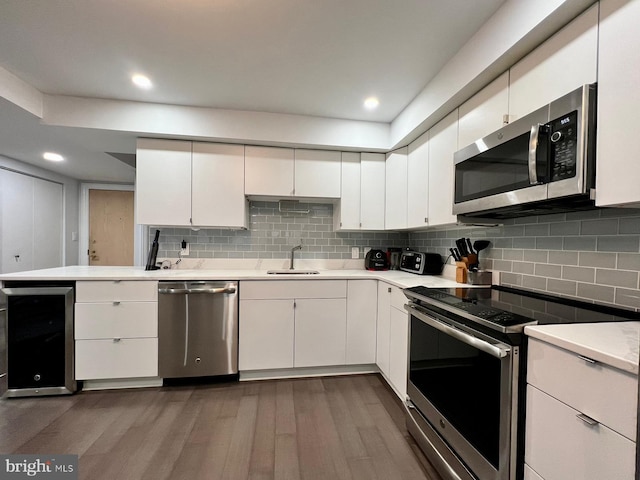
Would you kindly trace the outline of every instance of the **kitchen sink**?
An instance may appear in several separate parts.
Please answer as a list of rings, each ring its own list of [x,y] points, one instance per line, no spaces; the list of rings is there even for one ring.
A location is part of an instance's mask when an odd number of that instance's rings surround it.
[[[267,271],[267,274],[278,275],[293,274],[308,275],[315,274],[319,274],[319,272],[315,270],[305,270],[287,269],[283,269],[281,270],[271,270]]]

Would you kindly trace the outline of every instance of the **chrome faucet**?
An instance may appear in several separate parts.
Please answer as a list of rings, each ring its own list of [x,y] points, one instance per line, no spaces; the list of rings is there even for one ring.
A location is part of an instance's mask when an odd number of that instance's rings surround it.
[[[294,252],[297,250],[301,250],[303,246],[302,243],[296,246],[291,249],[290,264],[290,265],[289,269],[292,270],[294,269]]]

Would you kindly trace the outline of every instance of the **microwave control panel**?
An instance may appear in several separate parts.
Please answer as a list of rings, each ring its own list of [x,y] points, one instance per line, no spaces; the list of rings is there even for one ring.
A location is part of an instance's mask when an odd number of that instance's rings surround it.
[[[556,181],[574,177],[576,175],[577,153],[577,124],[578,112],[575,111],[550,122],[550,137],[549,135],[551,150],[551,181]]]

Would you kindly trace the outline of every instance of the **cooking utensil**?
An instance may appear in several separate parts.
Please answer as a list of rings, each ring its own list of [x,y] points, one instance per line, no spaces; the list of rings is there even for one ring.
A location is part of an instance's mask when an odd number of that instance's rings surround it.
[[[487,240],[476,240],[473,245],[474,250],[477,252],[478,260],[478,266],[479,264],[479,253],[480,251],[485,249],[489,246],[491,242]]]

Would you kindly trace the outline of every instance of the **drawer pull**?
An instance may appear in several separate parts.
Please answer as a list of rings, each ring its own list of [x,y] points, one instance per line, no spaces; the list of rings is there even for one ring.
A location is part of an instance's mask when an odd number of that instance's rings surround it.
[[[590,426],[596,426],[600,423],[598,421],[584,414],[581,413],[576,415],[576,417],[585,423]]]
[[[598,362],[597,361],[588,357],[582,355],[578,355],[578,358],[590,364],[594,364]]]
[[[114,284],[118,284],[122,281],[120,280],[114,280],[113,282]]]
[[[121,340],[121,338],[114,338],[113,341],[115,343],[119,343]]]
[[[113,304],[113,306],[117,306],[120,305],[121,302],[119,301],[114,301]]]

